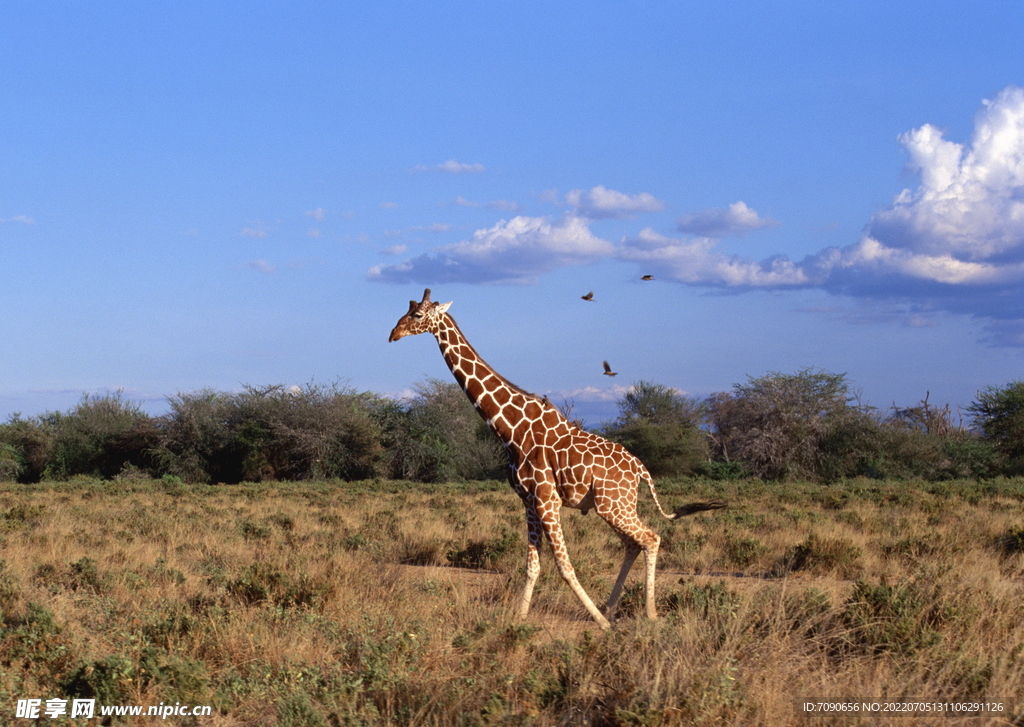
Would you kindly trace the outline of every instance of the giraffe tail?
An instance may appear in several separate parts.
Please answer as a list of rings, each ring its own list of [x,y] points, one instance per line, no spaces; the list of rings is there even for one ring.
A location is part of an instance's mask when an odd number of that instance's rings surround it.
[[[698,512],[709,510],[722,509],[727,507],[726,501],[716,500],[714,501],[698,502],[678,507],[674,511],[671,517],[674,519]]]
[[[659,501],[654,486],[653,479],[647,474],[646,480],[655,503],[662,516],[668,519],[675,519],[699,512],[726,508],[728,504],[724,501],[718,500],[692,503],[678,507],[670,514],[665,512]]]

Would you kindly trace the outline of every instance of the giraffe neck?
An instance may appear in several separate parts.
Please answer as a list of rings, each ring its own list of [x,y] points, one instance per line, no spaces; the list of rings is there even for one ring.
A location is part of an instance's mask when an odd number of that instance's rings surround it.
[[[445,313],[441,318],[436,329],[432,331],[437,340],[444,359],[457,381],[477,410],[500,440],[507,445],[515,445],[517,424],[528,418],[528,412],[536,411],[538,419],[545,414],[545,409],[557,414],[549,404],[545,407],[539,398],[520,389],[499,374],[486,363],[464,336],[452,317]]]

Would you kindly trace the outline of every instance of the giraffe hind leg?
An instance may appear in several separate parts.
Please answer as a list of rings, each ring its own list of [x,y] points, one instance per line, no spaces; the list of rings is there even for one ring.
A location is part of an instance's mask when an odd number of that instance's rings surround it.
[[[640,545],[627,536],[619,535],[625,547],[625,556],[617,578],[608,600],[604,607],[604,612],[607,618],[613,619],[617,610],[622,594],[625,581],[636,559],[642,550]]]
[[[624,522],[616,522],[606,517],[606,520],[619,536],[625,547],[625,556],[617,579],[605,607],[605,612],[610,619],[617,610],[628,574],[641,551],[645,554],[646,571],[645,576],[645,606],[646,616],[652,619],[657,618],[655,595],[655,582],[657,558],[661,539],[659,535],[636,520]]]
[[[660,537],[655,534],[655,538],[653,542],[644,548],[646,565],[646,583],[645,587],[646,615],[648,619],[657,619],[657,614],[655,596],[656,562],[660,545]]]

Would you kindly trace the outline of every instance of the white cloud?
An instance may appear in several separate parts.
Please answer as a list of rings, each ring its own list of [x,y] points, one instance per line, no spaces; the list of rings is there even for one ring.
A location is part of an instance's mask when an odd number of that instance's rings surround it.
[[[306,211],[304,214],[312,218],[316,221],[323,221],[325,218],[328,211],[321,207],[314,208],[316,209]]]
[[[563,198],[573,211],[558,222],[522,216],[475,233],[470,240],[446,246],[396,265],[374,267],[367,276],[372,280],[399,282],[531,282],[548,270],[610,257],[637,264],[646,273],[692,285],[728,287],[732,289],[815,287],[875,305],[871,318],[888,306],[906,326],[931,324],[933,313],[953,312],[983,319],[990,342],[1024,347],[1024,89],[1011,85],[981,105],[969,143],[947,140],[939,129],[928,123],[898,136],[920,181],[916,188],[899,191],[890,205],[872,215],[861,238],[849,246],[827,248],[796,262],[781,254],[758,261],[724,253],[719,247],[721,237],[738,236],[779,224],[740,201],[680,217],[676,223],[684,238],[672,238],[648,228],[613,245],[596,237],[589,231],[588,220],[627,217],[664,208],[664,203],[649,194],[629,195],[602,187],[571,191]],[[538,198],[559,204],[558,192],[547,189]],[[480,206],[459,196],[454,204]]]
[[[382,209],[394,209],[398,207],[398,203],[391,201],[382,201],[378,206]]]
[[[861,240],[847,248],[826,250],[814,257],[826,289],[853,295],[922,300],[940,308],[986,319],[991,342],[1019,346],[1024,338],[1024,187],[1024,89],[1012,85],[981,105],[969,145],[947,141],[940,130],[928,123],[897,137],[909,154],[909,167],[921,177],[918,188],[901,190],[889,207],[874,213]]]
[[[267,260],[259,259],[247,263],[247,267],[258,272],[265,274],[271,274],[276,272],[276,267],[265,261]]]
[[[619,259],[638,263],[647,273],[689,284],[736,287],[762,287],[803,286],[810,282],[805,271],[785,257],[777,256],[758,262],[724,254],[716,250],[719,240],[708,237],[684,239],[669,238],[647,227],[635,237],[624,239],[616,254]]]
[[[408,250],[408,246],[404,244],[396,244],[383,249],[381,252],[386,255],[392,256],[404,254]]]
[[[613,385],[605,388],[590,386],[568,390],[554,390],[545,392],[551,402],[556,402],[561,400],[585,403],[590,402],[617,402],[634,387],[630,385]]]
[[[451,159],[433,166],[419,164],[412,167],[410,171],[420,173],[431,171],[438,171],[451,174],[480,173],[485,171],[484,165],[477,163],[467,164]]]
[[[23,224],[27,225],[31,225],[35,224],[35,219],[29,216],[25,215],[16,215],[6,219],[0,218],[0,223],[5,222],[14,222]]]
[[[760,217],[757,212],[749,207],[742,201],[738,201],[725,208],[710,208],[694,214],[684,215],[677,220],[677,229],[681,232],[702,236],[715,238],[741,236],[755,230],[778,225],[775,220]]]
[[[903,189],[888,207],[874,213],[860,241],[843,248],[828,248],[797,263],[779,255],[759,263],[716,254],[714,241],[703,238],[675,242],[646,230],[638,239],[625,241],[618,257],[648,264],[661,263],[668,276],[685,283],[738,286],[816,286],[833,292],[900,305],[912,300],[931,309],[970,314],[988,321],[989,341],[1019,346],[1024,339],[1024,118],[1024,89],[1010,86],[982,104],[969,145],[948,141],[934,125],[927,124],[898,136],[909,156],[909,166],[921,179],[916,189]],[[742,233],[770,223],[740,201],[727,209],[709,210],[679,219],[679,230],[703,233],[708,237]]]
[[[587,191],[576,189],[567,193],[565,198],[568,205],[574,209],[577,215],[593,219],[625,218],[634,217],[637,213],[661,211],[665,204],[649,193],[630,195],[598,185]]]
[[[611,255],[614,251],[612,244],[593,235],[584,219],[570,216],[554,223],[545,218],[519,216],[507,221],[502,221],[490,228],[476,231],[470,240],[442,247],[398,264],[373,266],[368,273],[368,279],[383,282],[423,282],[532,283],[541,274],[559,267],[588,263]]]
[[[867,234],[886,246],[923,256],[950,256],[966,262],[989,261],[1001,266],[1008,259],[1024,261],[1024,88],[1007,87],[993,100],[986,100],[975,121],[975,129],[970,147],[945,140],[938,129],[928,124],[898,137],[910,155],[910,166],[921,176],[921,184],[915,192],[905,188],[895,199],[891,207],[874,214]]]

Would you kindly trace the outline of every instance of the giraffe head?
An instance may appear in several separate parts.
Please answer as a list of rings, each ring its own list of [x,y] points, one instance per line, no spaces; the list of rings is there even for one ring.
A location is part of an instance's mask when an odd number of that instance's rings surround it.
[[[390,335],[389,342],[395,341],[403,337],[436,330],[437,322],[442,314],[446,312],[452,302],[441,304],[430,301],[430,288],[425,290],[422,302],[410,301],[409,311],[400,318]]]

